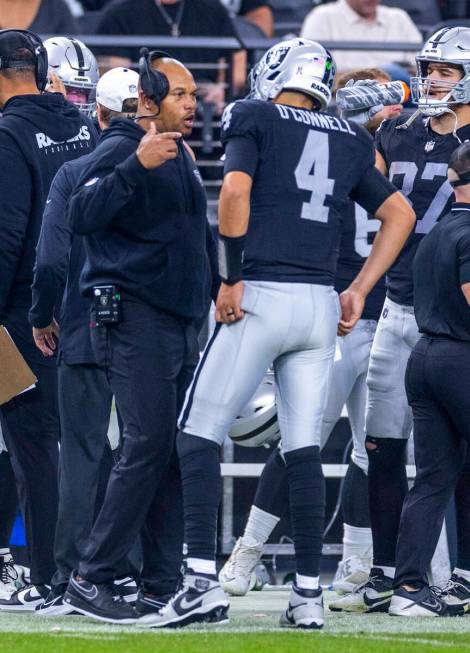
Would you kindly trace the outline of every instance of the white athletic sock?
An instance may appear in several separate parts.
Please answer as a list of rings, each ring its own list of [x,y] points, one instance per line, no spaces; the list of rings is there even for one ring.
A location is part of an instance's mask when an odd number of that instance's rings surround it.
[[[372,554],[372,534],[370,528],[355,527],[345,523],[343,525],[343,552],[342,559],[343,561],[353,556],[358,556],[362,558],[371,558]]]
[[[459,568],[454,568],[454,569],[453,573],[461,577],[470,582],[470,571],[468,570],[463,569]]]
[[[216,576],[216,565],[215,561],[211,560],[202,559],[196,558],[187,558],[187,567],[197,574],[201,573],[202,574],[212,575]]]
[[[296,573],[296,586],[301,589],[314,590],[318,589],[319,585],[319,577],[312,577],[303,575]]]
[[[250,513],[242,539],[243,544],[247,546],[253,546],[266,543],[274,529],[280,520],[280,518],[264,511],[254,505],[251,508]]]
[[[395,567],[376,565],[373,566],[376,568],[381,569],[386,577],[394,579],[395,575]]]

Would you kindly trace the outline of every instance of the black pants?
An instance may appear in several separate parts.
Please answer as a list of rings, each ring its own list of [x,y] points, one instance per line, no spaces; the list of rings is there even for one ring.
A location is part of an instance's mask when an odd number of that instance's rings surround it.
[[[422,337],[416,345],[409,360],[406,375],[406,387],[408,399],[413,411],[415,457],[417,473],[415,484],[406,497],[402,514],[397,549],[396,585],[426,583],[428,570],[438,541],[446,509],[456,486],[465,458],[467,444],[470,440],[470,344],[443,338]]]
[[[8,452],[4,451],[0,454],[0,549],[8,548],[14,524],[18,510],[18,498],[14,473],[12,468],[10,456]]]
[[[59,392],[59,406],[61,426],[61,443],[59,461],[59,510],[54,550],[57,569],[53,579],[53,584],[58,591],[65,591],[72,570],[77,567],[93,525],[100,497],[100,484],[107,483],[114,460],[107,436],[112,402],[112,393],[104,371],[96,365],[69,365],[62,363],[58,368]]]
[[[112,470],[104,504],[94,526],[79,569],[79,574],[93,582],[106,582],[114,577],[120,560],[129,552],[139,533],[143,528],[143,568],[141,580],[147,590],[159,595],[173,592],[177,583],[182,559],[183,527],[181,486],[175,449],[176,419],[197,362],[199,352],[195,327],[140,302],[124,300],[121,324],[93,328],[92,340],[97,362],[104,366],[124,424],[123,441],[119,463]]]
[[[57,518],[58,494],[57,472],[58,462],[59,422],[57,400],[57,370],[55,365],[38,363],[35,356],[30,358],[28,354],[28,347],[19,347],[38,380],[37,387],[13,399],[0,407],[0,415],[3,433],[10,456],[25,524],[31,571],[31,583],[36,584],[49,584],[55,571],[53,551],[54,536]],[[13,339],[19,344],[12,333]]]

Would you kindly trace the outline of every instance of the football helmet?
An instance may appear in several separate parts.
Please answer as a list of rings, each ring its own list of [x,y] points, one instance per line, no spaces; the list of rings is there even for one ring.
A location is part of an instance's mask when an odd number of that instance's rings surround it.
[[[268,446],[276,442],[280,439],[280,432],[277,417],[277,411],[275,397],[274,375],[268,372],[252,397],[235,420],[229,433],[229,436],[236,444],[247,447],[251,447]]]
[[[470,103],[470,28],[460,27],[447,27],[439,30],[427,40],[420,54],[416,56],[417,68],[417,76],[411,79],[411,89],[413,101],[418,104],[419,109],[427,116],[436,116],[451,110],[452,105]],[[457,83],[444,80],[429,80],[428,75],[428,67],[431,62],[454,65],[462,68],[462,78]],[[447,91],[445,96],[441,99],[436,98],[429,94],[434,90]]]
[[[64,84],[67,94],[67,99],[77,106],[79,110],[88,115],[92,116],[96,108],[96,88],[99,78],[99,72],[96,60],[90,49],[77,39],[59,36],[47,39],[44,44],[48,54],[49,67],[59,78]]]
[[[322,110],[326,109],[331,100],[333,83],[336,70],[334,60],[330,52],[317,42],[301,38],[296,38],[281,42],[270,48],[254,68],[250,75],[251,92],[249,96],[251,99],[268,100],[275,99],[283,90],[290,90],[302,92],[316,99]]]

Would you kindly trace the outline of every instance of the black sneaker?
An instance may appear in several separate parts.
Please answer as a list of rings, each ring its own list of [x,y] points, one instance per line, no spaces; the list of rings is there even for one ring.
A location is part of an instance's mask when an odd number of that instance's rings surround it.
[[[196,574],[188,569],[185,575],[182,587],[170,600],[166,605],[157,612],[146,614],[138,620],[138,626],[162,628],[173,628],[203,622],[207,624],[218,625],[224,624],[229,622],[227,614],[229,603],[223,590],[215,577],[202,574]]]
[[[63,593],[57,591],[52,588],[46,599],[40,604],[36,606],[35,615],[42,617],[52,617],[61,616],[69,614],[73,614],[73,608],[63,602]]]
[[[173,595],[171,594],[160,596],[145,592],[144,590],[140,589],[138,593],[135,608],[137,615],[139,618],[145,615],[157,613],[169,602]]]
[[[119,579],[114,579],[114,586],[116,593],[122,597],[126,603],[134,603],[137,599],[138,590],[136,581],[130,577]]]
[[[73,609],[81,614],[103,622],[122,624],[130,624],[135,623],[137,617],[134,608],[129,604],[118,594],[114,588],[113,582],[95,584],[84,579],[78,580],[76,572],[73,572],[71,576],[67,590],[64,596],[64,603],[73,607]]]
[[[7,598],[0,599],[0,611],[19,612],[34,612],[37,606],[41,605],[47,597],[51,588],[46,585],[37,585],[29,584],[23,588],[14,592]]]
[[[461,615],[469,611],[470,607],[470,582],[464,578],[454,573],[453,573],[446,586],[442,588],[440,596],[442,600],[446,603],[448,612],[451,615]]]
[[[402,587],[395,590],[390,603],[389,614],[393,616],[418,617],[437,617],[448,616],[447,606],[440,596],[440,590],[433,587],[425,586],[420,589],[415,591],[408,591]]]
[[[388,610],[393,593],[393,579],[384,575],[384,571],[379,568],[373,567],[370,572],[369,578],[366,582],[359,585],[350,593],[333,600],[329,604],[329,610],[335,612],[359,612],[363,613],[376,612],[387,612]]]

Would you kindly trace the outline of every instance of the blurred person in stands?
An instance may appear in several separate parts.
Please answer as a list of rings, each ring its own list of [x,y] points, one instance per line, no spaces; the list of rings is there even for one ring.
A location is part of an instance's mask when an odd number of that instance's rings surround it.
[[[98,26],[97,33],[105,35],[138,35],[142,34],[169,37],[189,36],[210,38],[219,37],[236,37],[234,27],[225,7],[217,0],[141,0],[137,12],[134,0],[118,0],[106,8]],[[213,66],[230,57],[230,53],[221,49],[187,48],[166,47],[165,50],[185,64],[205,64],[213,67],[202,70],[195,70],[195,78],[200,89],[200,94],[205,102],[213,102],[220,113],[223,107],[225,95],[223,85],[215,83],[225,81],[224,71],[214,69]],[[99,58],[100,65],[104,67],[127,66],[138,59],[138,49],[126,47],[102,47],[100,53],[108,56]],[[246,67],[234,73],[236,86],[243,85],[246,75]]]
[[[76,22],[69,8],[64,0],[0,0],[0,28],[28,29],[36,33],[66,33],[75,34],[79,31]]]
[[[381,6],[380,0],[338,0],[316,7],[305,18],[301,32],[302,37],[321,41],[344,41],[416,43],[421,43],[422,38],[418,29],[405,11],[395,7]],[[404,63],[414,65],[414,52],[397,52],[374,50],[366,51],[332,50],[339,70],[347,70],[358,67],[379,67],[394,62]]]
[[[272,9],[269,3],[264,0],[220,0],[231,16],[240,16],[259,27],[269,39],[273,36],[274,28],[274,22]]]

